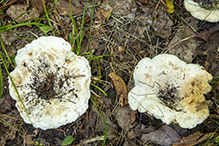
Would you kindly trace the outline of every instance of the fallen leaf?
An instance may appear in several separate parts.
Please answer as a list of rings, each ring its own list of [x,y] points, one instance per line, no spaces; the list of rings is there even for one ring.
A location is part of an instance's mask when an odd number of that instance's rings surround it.
[[[12,99],[9,95],[8,93],[7,95],[2,97],[0,101],[0,107],[1,111],[0,109],[1,112],[5,112],[9,109],[11,109],[13,104],[14,104]]]
[[[200,38],[206,41],[207,42],[210,35],[215,32],[219,30],[219,24],[217,23],[216,25],[210,28],[208,28],[199,33],[198,33],[196,37]]]
[[[59,13],[61,15],[70,15],[71,13],[70,12],[69,1],[67,0],[60,0],[58,4],[57,4],[55,8]],[[76,7],[73,5],[71,5],[72,14],[74,15],[82,13],[84,11],[80,11],[84,8],[80,7]]]
[[[131,118],[131,123],[134,123],[136,119],[136,115],[134,115],[138,112],[137,111],[133,111],[132,109]]]
[[[179,141],[173,144],[173,146],[192,146],[197,144],[208,139],[209,137],[213,136],[214,132],[204,134],[204,135],[199,131],[198,131],[194,133],[189,135],[189,136],[183,138]]]
[[[100,8],[102,9],[99,9],[95,15],[95,19],[96,18],[100,20],[101,20],[102,23],[105,23],[107,20],[108,22],[108,20],[111,15],[113,9],[108,10],[110,11],[105,11],[104,8]],[[103,16],[103,20],[102,18]]]
[[[63,140],[62,145],[70,145],[74,140],[73,136],[71,135],[68,136]]]
[[[138,123],[134,129],[134,130],[139,137],[140,135],[140,137],[144,134],[148,134],[156,130],[157,128],[151,125],[147,125],[147,126],[143,124],[139,123]]]
[[[153,27],[154,30],[156,35],[161,37],[162,38],[167,39],[172,33],[172,27],[174,24],[174,23],[170,17],[166,14],[166,12],[158,13],[157,12],[155,16],[152,10],[154,10],[151,7],[147,6],[141,6],[140,9],[145,13],[140,14],[140,16],[135,18],[143,24],[148,26],[149,27]]]
[[[219,67],[218,69],[219,64],[219,60],[218,51],[217,53],[219,46],[219,41],[218,43],[219,35],[219,31],[216,31],[212,33],[211,34],[208,38],[207,42],[206,42],[200,47],[195,50],[195,53],[201,57],[204,58],[205,64],[204,66],[208,72],[210,72],[214,77],[219,76]],[[218,82],[219,80],[218,78],[213,79],[214,82]],[[210,29],[209,32],[211,31]],[[214,28],[213,30],[215,30]]]
[[[113,80],[114,86],[116,90],[117,94],[119,98],[120,104],[122,106],[124,106],[128,104],[128,93],[127,88],[125,83],[120,76],[119,76],[114,72],[113,72],[109,74],[109,77]]]
[[[173,13],[175,11],[174,6],[172,2],[173,1],[167,0],[165,0],[166,6],[167,8],[166,9],[167,13]]]
[[[24,138],[24,142],[28,145],[31,145],[35,144],[35,140],[32,139],[32,135],[24,135],[23,140]]]
[[[57,4],[54,9],[58,11],[57,12],[60,14],[58,15],[68,15],[72,14],[70,13],[69,1],[67,0],[60,0]],[[71,7],[72,13],[74,15],[82,13],[83,11],[82,12],[83,7],[82,5],[78,5],[78,7],[72,4]],[[38,9],[41,13],[44,12],[44,9],[42,0],[34,0],[34,6],[38,8]],[[46,7],[48,4],[49,3],[51,4],[49,5],[54,5],[54,0],[44,0]],[[77,2],[72,2],[75,3]],[[48,7],[47,9],[49,9]]]
[[[11,5],[8,9],[6,13],[8,16],[9,14],[9,17],[13,18],[11,19],[16,19],[17,17],[25,12],[26,12],[26,10],[29,6],[30,5],[26,5],[22,4],[24,5],[18,4],[16,5]],[[28,19],[28,14],[26,14],[22,15],[19,19],[15,20],[18,22],[22,22],[24,20]]]
[[[143,134],[141,138],[141,139],[144,143],[148,141],[162,145],[170,145],[181,139],[181,138],[177,132],[170,127],[166,125],[162,125],[160,128],[153,132],[151,132],[148,134]]]
[[[46,33],[47,33],[53,29],[53,27],[50,27],[46,25],[47,26],[41,26],[40,29],[42,31]]]
[[[155,29],[155,33],[158,37],[159,35],[160,37],[165,39],[169,38],[169,37],[172,33],[172,27],[174,24],[174,23],[170,17],[165,14],[161,14],[163,15],[158,15],[156,20],[155,20],[153,28]]]
[[[167,47],[167,51],[165,51],[165,53],[168,52],[170,54],[176,55],[177,56],[182,60],[188,63],[191,63],[195,57],[196,57],[194,53],[196,48],[197,47],[194,39],[192,38],[196,35],[195,34],[188,26],[182,26],[181,29],[178,30],[173,38],[170,42]]]
[[[22,13],[25,13],[27,9],[29,6],[30,5],[18,4],[16,5],[11,5],[8,9],[6,13],[13,19],[15,19],[22,14],[23,14],[21,17],[16,20],[16,22],[20,23],[21,22],[28,19],[34,18],[38,18],[40,14],[38,10],[37,9],[33,7],[34,8],[30,9],[30,12],[25,14]]]
[[[125,16],[132,19],[133,18],[135,17],[135,13],[137,9],[137,7],[136,3],[132,0],[117,0],[109,4],[113,7],[113,11],[112,13],[116,15],[123,16]]]
[[[150,5],[148,6],[149,5],[143,6],[145,5],[139,7],[139,9],[143,12],[145,12],[140,15],[141,16],[134,18],[136,19],[142,23],[142,24],[146,25],[151,26],[153,22],[152,17],[153,10],[152,9]]]
[[[131,114],[132,110],[129,108],[125,106],[121,107],[118,107],[115,112],[117,123],[118,121],[119,126],[128,131],[130,127],[131,123]]]
[[[135,129],[131,129],[129,133],[128,131],[127,138],[130,140],[138,136],[138,134],[133,130]]]

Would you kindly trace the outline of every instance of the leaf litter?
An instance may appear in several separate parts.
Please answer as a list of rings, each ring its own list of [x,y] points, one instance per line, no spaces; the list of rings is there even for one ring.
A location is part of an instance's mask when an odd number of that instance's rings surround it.
[[[61,145],[62,141],[69,135],[73,136],[74,140],[72,144],[77,145],[88,145],[103,144],[104,139],[104,133],[106,133],[106,145],[141,145],[148,144],[153,145],[172,144],[182,138],[187,136],[196,137],[193,133],[200,132],[210,133],[215,131],[218,126],[217,110],[218,106],[218,93],[219,87],[216,83],[211,85],[215,92],[207,95],[206,98],[214,101],[211,111],[213,120],[209,118],[202,124],[191,130],[181,128],[174,124],[166,125],[146,113],[142,114],[135,111],[131,111],[127,103],[127,93],[133,86],[132,71],[140,59],[144,57],[153,57],[161,53],[169,53],[177,56],[188,63],[197,63],[206,67],[209,72],[215,76],[218,76],[218,31],[218,27],[205,22],[201,23],[197,20],[193,18],[183,9],[182,1],[174,1],[173,5],[166,1],[154,0],[156,1],[145,0],[133,1],[129,0],[125,1],[121,0],[110,2],[104,1],[96,1],[97,6],[94,7],[94,23],[92,27],[92,36],[89,51],[93,50],[95,55],[110,55],[113,57],[104,57],[99,59],[99,63],[101,67],[101,80],[105,80],[106,84],[103,85],[97,82],[94,83],[103,89],[108,95],[107,97],[97,89],[92,89],[95,93],[94,97],[96,100],[95,104],[90,103],[89,108],[85,114],[74,123],[68,124],[59,128],[45,131],[38,129],[38,131],[30,125],[24,123],[18,113],[14,112],[16,109],[13,103],[9,98],[7,90],[7,86],[4,86],[3,97],[0,102],[0,117],[6,121],[0,131],[4,134],[3,143],[6,136],[5,144],[30,144],[41,143],[45,145]],[[36,29],[27,27],[22,27],[2,33],[1,37],[6,45],[6,49],[9,48],[9,56],[16,54],[16,50],[23,47],[29,40],[16,39],[17,36],[24,37],[35,38],[35,35],[42,36],[42,33]],[[72,28],[70,20],[67,16],[70,12],[68,1],[62,0],[49,15],[55,27],[56,34],[68,40],[68,34]],[[82,10],[87,2],[84,0],[71,2],[74,17],[79,27],[82,19]],[[35,4],[23,2],[21,3],[14,3],[13,6],[20,5],[33,12],[33,8],[37,8],[41,16],[44,12],[41,1],[37,0]],[[12,10],[14,17],[5,14],[10,7],[7,7],[4,12],[3,22],[9,22],[25,11],[18,10]],[[85,50],[88,37],[89,28],[89,23],[84,23],[84,38],[81,50]],[[54,1],[49,0],[45,0],[48,10],[54,3]],[[32,18],[37,17],[28,12],[21,21],[27,18]],[[90,18],[90,11],[91,2],[88,2],[89,9],[86,13],[86,18]],[[92,71],[93,75],[99,77],[99,70],[94,68]],[[171,14],[167,12],[167,4],[170,11],[174,7],[175,12]],[[98,62],[94,60],[89,63],[94,66],[97,66]],[[12,125],[18,128],[22,125],[21,131],[13,129]],[[182,143],[192,143],[186,137]],[[7,79],[7,75],[3,69],[3,79]],[[207,140],[201,139],[195,141],[201,142]],[[11,116],[7,118],[1,115],[6,115]],[[11,44],[18,44],[16,47]],[[1,53],[3,54],[2,48],[0,48]],[[52,35],[50,31],[47,35]],[[14,70],[10,67],[10,71]],[[11,126],[7,125],[7,121]],[[4,83],[8,80],[3,80]]]

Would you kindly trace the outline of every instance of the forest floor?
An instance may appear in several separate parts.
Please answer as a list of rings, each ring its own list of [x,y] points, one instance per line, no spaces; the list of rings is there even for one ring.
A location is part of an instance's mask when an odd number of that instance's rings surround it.
[[[219,60],[218,56],[219,24],[199,20],[193,17],[184,7],[183,0],[176,0],[172,4],[165,0],[114,0],[110,1],[102,0],[95,0],[93,8],[91,0],[88,2],[83,23],[83,11],[86,4],[86,0],[79,0],[71,2],[72,11],[72,15],[75,21],[76,27],[73,26],[68,0],[61,0],[54,8],[55,0],[44,0],[45,4],[44,9],[42,0],[2,0],[0,3],[0,12],[1,20],[0,29],[1,43],[0,52],[3,57],[9,72],[13,71],[14,59],[18,50],[22,48],[33,40],[46,34],[49,36],[53,35],[64,38],[67,42],[72,42],[72,47],[77,49],[77,37],[83,38],[81,45],[80,55],[86,52],[93,53],[91,57],[100,56],[100,57],[89,62],[92,70],[92,83],[102,90],[91,86],[91,92],[92,96],[89,102],[89,107],[85,114],[84,114],[74,122],[67,124],[55,129],[43,130],[39,128],[35,128],[30,124],[26,124],[22,119],[15,105],[16,101],[11,98],[8,87],[8,75],[2,59],[1,64],[2,80],[2,95],[0,99],[0,146],[43,145],[51,146],[56,145],[62,145],[63,140],[70,135],[74,138],[73,142],[68,145],[83,145],[87,146],[100,145],[120,146],[161,145],[216,145],[219,140],[218,136],[219,118],[219,102]],[[134,87],[133,72],[137,64],[142,58],[147,57],[152,58],[163,53],[172,54],[176,56],[187,63],[192,63],[201,65],[214,77],[210,84],[213,90],[205,95],[206,100],[210,101],[209,109],[210,113],[209,117],[202,123],[191,129],[182,128],[176,123],[166,124],[147,113],[142,113],[132,110],[127,102],[128,100],[128,92]],[[34,23],[44,24],[49,27],[42,27],[34,25]],[[49,11],[47,18],[45,15],[45,8]],[[166,6],[174,6],[173,13],[170,8]],[[17,19],[16,18],[28,10],[28,12]],[[76,35],[75,28],[77,29],[79,35]],[[72,41],[70,34],[75,36]],[[9,62],[8,58],[12,59],[12,63]],[[79,36],[81,31],[82,37]],[[6,50],[4,52],[3,45]],[[107,95],[102,92],[103,90]],[[91,35],[89,35],[91,29]]]

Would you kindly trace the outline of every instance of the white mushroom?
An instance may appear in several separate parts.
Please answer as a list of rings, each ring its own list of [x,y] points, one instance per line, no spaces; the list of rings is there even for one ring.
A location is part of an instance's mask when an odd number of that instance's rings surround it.
[[[87,109],[90,96],[90,91],[89,91],[91,72],[89,62],[83,57],[75,55],[71,50],[70,44],[61,38],[51,36],[49,37],[41,37],[27,45],[18,51],[15,59],[17,66],[10,74],[29,115],[30,121],[21,102],[10,80],[9,81],[9,89],[11,97],[16,101],[16,106],[19,111],[21,116],[26,123],[32,123],[35,128],[40,128],[44,130],[58,127],[74,121],[84,113]]]
[[[218,22],[219,20],[219,9],[218,7],[219,5],[214,8],[207,8],[207,7],[205,8],[199,5],[199,3],[195,2],[192,0],[184,0],[184,5],[187,10],[188,11],[190,12],[192,16],[200,20],[202,20],[210,22]],[[219,3],[215,1],[215,4]],[[204,1],[203,1],[204,3],[206,2]]]
[[[152,59],[148,58],[144,58],[139,62],[134,71],[133,76],[135,83],[135,87],[129,92],[128,97],[128,101],[131,109],[136,110],[138,109],[139,112],[147,112],[157,118],[162,120],[165,123],[170,124],[171,122],[178,123],[181,127],[186,128],[192,128],[201,123],[208,117],[209,113],[208,107],[205,100],[204,94],[208,93],[211,89],[211,87],[208,83],[213,77],[201,66],[194,64],[187,64],[175,56],[167,54],[158,55]]]

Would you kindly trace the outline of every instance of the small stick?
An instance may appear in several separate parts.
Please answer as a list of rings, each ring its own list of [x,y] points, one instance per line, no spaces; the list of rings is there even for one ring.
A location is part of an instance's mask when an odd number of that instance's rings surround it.
[[[19,0],[15,0],[10,2],[9,3],[4,5],[0,7],[0,10],[3,9],[8,6],[16,2],[17,1]]]

